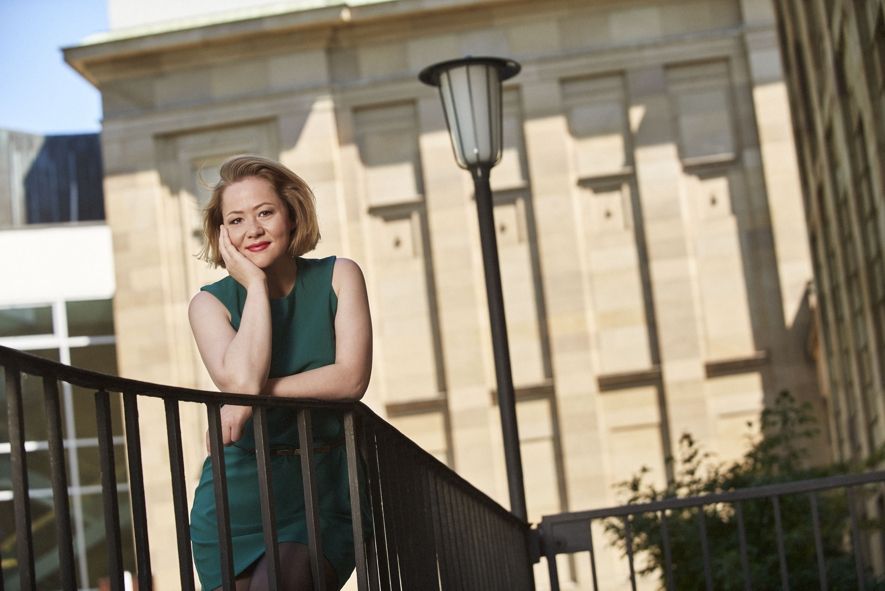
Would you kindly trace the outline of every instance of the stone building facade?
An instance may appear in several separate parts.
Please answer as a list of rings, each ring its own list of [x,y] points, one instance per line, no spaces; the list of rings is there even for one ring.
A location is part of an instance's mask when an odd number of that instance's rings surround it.
[[[844,461],[863,461],[885,444],[885,224],[885,22],[885,2],[878,0],[795,1],[779,0],[775,3],[791,104],[815,278],[821,340],[821,384],[831,400],[830,420],[834,455]],[[885,534],[870,539],[869,554],[879,573],[885,569]],[[867,516],[885,516],[885,494],[881,492],[867,500]]]
[[[842,459],[863,459],[885,442],[885,261],[882,246],[885,239],[885,112],[885,3],[880,0],[801,1],[779,0],[777,5],[787,79],[790,91],[820,313],[827,388],[832,398],[832,424],[834,451]]]
[[[189,14],[185,20],[153,22],[176,14],[173,1],[152,2],[151,14],[136,13],[135,3],[110,0],[112,31],[65,51],[67,61],[102,91],[107,218],[113,232],[116,273],[115,323],[121,376],[210,388],[187,326],[186,303],[199,286],[220,276],[197,261],[199,209],[219,164],[228,155],[250,152],[281,159],[315,188],[323,237],[317,255],[338,254],[358,260],[367,275],[376,334],[374,375],[365,401],[413,439],[506,506],[507,493],[471,178],[454,164],[439,98],[415,78],[424,65],[469,54],[506,56],[522,62],[523,72],[505,85],[504,158],[491,174],[530,517],[617,503],[613,485],[647,465],[660,483],[681,433],[689,432],[725,459],[742,453],[747,423],[782,389],[819,404],[814,366],[806,353],[811,265],[774,17],[770,0],[676,0],[660,1],[392,0],[384,2],[284,2],[249,11],[245,2],[227,1],[228,12]],[[166,449],[144,449],[153,539],[174,537],[167,471],[149,468],[169,461]],[[204,411],[182,406],[187,475],[195,479],[203,457]],[[140,408],[143,434],[164,429],[162,404]],[[565,559],[559,570],[581,587],[588,585],[587,565]],[[153,545],[154,565],[176,565],[174,546]],[[602,580],[623,581],[613,557],[598,563]],[[175,588],[176,570],[156,573],[159,589]]]

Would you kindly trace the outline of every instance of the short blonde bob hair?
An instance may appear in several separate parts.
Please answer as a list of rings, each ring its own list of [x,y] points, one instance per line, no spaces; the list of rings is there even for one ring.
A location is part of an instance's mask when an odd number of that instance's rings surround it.
[[[220,180],[213,188],[211,197],[203,212],[203,228],[205,243],[198,257],[216,267],[226,267],[219,249],[219,228],[223,223],[222,200],[224,192],[230,185],[247,178],[254,177],[261,178],[269,182],[285,205],[294,227],[288,250],[293,258],[304,254],[314,249],[320,237],[316,212],[314,195],[303,179],[283,165],[275,161],[255,155],[239,155],[230,158],[223,163],[220,169]]]

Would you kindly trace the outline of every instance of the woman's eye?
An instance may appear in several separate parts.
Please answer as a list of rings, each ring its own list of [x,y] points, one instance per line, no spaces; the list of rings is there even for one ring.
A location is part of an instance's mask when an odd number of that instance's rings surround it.
[[[259,216],[266,217],[272,214],[273,212],[273,210],[263,210],[259,212]]]
[[[241,218],[235,218],[228,221],[229,226],[230,225],[236,225],[240,223],[241,222]]]

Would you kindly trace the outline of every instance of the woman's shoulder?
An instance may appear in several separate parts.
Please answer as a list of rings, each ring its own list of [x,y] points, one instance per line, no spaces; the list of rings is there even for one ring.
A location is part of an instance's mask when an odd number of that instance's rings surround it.
[[[349,258],[334,256],[335,255],[319,259],[299,259],[299,268],[302,273],[301,277],[305,282],[319,286],[332,286],[337,293],[341,285],[348,285],[355,281],[363,282],[363,274],[358,264]]]
[[[338,256],[333,255],[321,258],[312,258],[298,257],[297,262],[299,271],[313,272],[324,269],[330,270],[336,265],[336,260],[340,260]]]
[[[229,275],[213,283],[205,285],[200,288],[200,293],[207,292],[211,294],[221,301],[224,302],[232,300],[236,298],[239,284]]]

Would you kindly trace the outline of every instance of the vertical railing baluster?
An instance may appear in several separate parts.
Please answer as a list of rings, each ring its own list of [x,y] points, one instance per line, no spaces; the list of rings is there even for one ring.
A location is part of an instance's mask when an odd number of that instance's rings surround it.
[[[817,497],[815,492],[809,493],[810,505],[812,516],[813,533],[814,537],[819,584],[821,591],[826,591],[827,587],[827,581],[826,566],[824,557]]]
[[[222,587],[225,591],[235,591],[235,582],[233,560],[233,550],[231,537],[230,522],[223,440],[221,430],[220,403],[206,403],[207,412],[210,452],[210,458],[212,469],[216,519],[219,547],[219,558],[221,571]]]
[[[473,533],[475,543],[474,550],[476,552],[480,567],[479,572],[483,584],[483,588],[488,589],[494,588],[491,566],[492,561],[489,555],[489,549],[480,526],[481,515],[477,504],[473,498],[465,494],[468,509],[470,528]]]
[[[48,439],[55,520],[56,539],[59,558],[59,574],[63,589],[76,589],[72,531],[68,489],[68,483],[64,458],[63,437],[58,382],[54,377],[43,376],[44,403],[48,433]],[[0,585],[2,585],[2,575],[0,575]]]
[[[193,572],[189,527],[189,520],[187,502],[187,494],[184,471],[183,455],[178,401],[168,397],[164,402],[173,497],[180,579],[182,588],[186,591],[193,591],[195,587]]]
[[[392,444],[386,433],[376,432],[378,444],[378,460],[382,476],[381,483],[383,498],[383,513],[384,517],[387,560],[387,589],[402,589],[402,574],[400,570],[400,553],[401,540],[397,520],[397,514],[403,509],[397,503],[399,498],[396,488],[396,481],[390,457]],[[382,582],[382,587],[386,586]]]
[[[344,421],[345,439],[348,473],[352,524],[354,544],[357,580],[358,591],[368,591],[365,544],[365,539],[362,516],[363,512],[360,476],[360,465],[357,444],[354,411],[350,410],[344,414]]]
[[[443,490],[450,521],[450,535],[454,544],[455,553],[452,557],[458,573],[458,588],[466,588],[472,574],[466,537],[463,536],[464,528],[461,518],[461,504],[458,500],[455,488],[451,485],[451,480],[447,478],[443,486]]]
[[[477,585],[482,576],[484,564],[479,555],[478,548],[479,543],[476,539],[476,534],[471,517],[469,500],[465,492],[461,490],[456,489],[452,491],[457,495],[459,510],[459,514],[462,520],[462,527],[458,530],[465,532],[467,541],[466,549],[469,554],[469,558],[471,567],[471,574],[469,580],[469,584]]]
[[[271,446],[268,427],[267,408],[262,406],[256,406],[253,410],[253,420],[257,465],[259,490],[263,532],[268,568],[269,591],[281,591],[279,548],[277,541],[277,533],[275,515],[275,501],[273,493]]]
[[[626,550],[628,559],[630,579],[631,587],[632,591],[636,591],[637,587],[635,575],[634,560],[633,543],[632,528],[629,514],[623,518],[625,530]]]
[[[739,501],[735,503],[735,513],[738,527],[739,547],[739,551],[742,573],[743,573],[744,587],[745,591],[751,591],[752,586],[751,579],[751,575],[748,558],[746,532],[743,516],[742,503]]]
[[[517,526],[510,524],[506,524],[507,537],[512,540],[508,545],[509,549],[507,561],[507,568],[506,575],[508,588],[523,589],[528,581],[529,577],[533,582],[534,576],[534,568],[532,563],[528,559],[528,554],[527,550],[528,544],[527,532]]]
[[[436,561],[439,569],[440,585],[441,589],[449,589],[454,587],[455,581],[448,558],[450,552],[445,533],[445,529],[442,522],[443,515],[442,500],[439,494],[438,471],[429,469],[425,475],[428,479],[429,503],[435,509],[432,516],[435,553]]]
[[[410,474],[412,467],[408,451],[398,437],[395,442],[396,450],[396,458],[393,463],[397,492],[397,496],[402,506],[402,510],[399,514],[398,527],[399,539],[403,542],[397,546],[400,557],[400,567],[403,579],[403,589],[422,588],[422,561],[417,552],[415,546],[420,535],[416,535],[416,530],[419,526],[417,522],[417,508],[415,496],[411,489]]]
[[[110,409],[109,393],[103,389],[95,393],[96,422],[100,459],[105,528],[105,545],[108,557],[109,578],[112,591],[123,591],[123,583],[122,546],[121,542],[117,487],[114,457],[113,438]]]
[[[315,591],[325,591],[325,566],[323,562],[322,542],[319,524],[317,488],[316,476],[314,472],[312,427],[310,411],[302,408],[297,414],[300,452],[308,536],[310,561]]]
[[[706,516],[703,505],[698,507],[697,515],[700,539],[702,552],[705,583],[707,591],[713,591],[713,584],[710,560],[710,553],[706,527]]]
[[[127,392],[123,394],[124,417],[129,475],[129,483],[135,542],[136,564],[138,579],[139,589],[152,589],[152,579],[146,510],[139,420],[136,393]]]
[[[853,550],[855,557],[855,564],[856,568],[858,589],[866,589],[865,580],[865,567],[857,516],[856,501],[853,488],[849,486],[846,489],[846,498],[848,503]]]
[[[594,591],[599,591],[599,587],[593,540],[593,533],[592,520],[588,520],[587,526],[588,534],[588,548],[590,556],[592,578]]]
[[[455,574],[456,580],[455,588],[465,588],[469,579],[469,565],[466,556],[465,546],[460,537],[461,529],[452,487],[449,478],[444,478],[441,483],[441,494],[444,503],[447,522],[447,533],[452,551],[449,556],[452,567],[451,571]]]
[[[440,589],[441,575],[437,559],[438,553],[438,541],[436,533],[434,510],[427,511],[420,511],[425,539],[425,566],[428,570],[428,580],[434,589]],[[419,504],[424,504],[425,507],[435,507],[431,502],[432,495],[428,475],[430,471],[428,465],[429,459],[416,455],[416,469],[414,477],[416,487],[419,492]]]
[[[385,466],[388,476],[388,485],[390,493],[388,497],[390,502],[387,506],[389,510],[389,522],[392,526],[391,530],[395,561],[391,566],[392,573],[394,580],[392,584],[392,589],[410,589],[412,580],[411,565],[408,559],[410,549],[407,534],[410,525],[404,522],[404,515],[408,514],[407,503],[402,487],[399,460],[399,446],[394,437],[386,437],[384,449]]]
[[[665,581],[667,591],[674,591],[675,587],[674,585],[672,569],[672,558],[669,531],[667,523],[667,510],[665,509],[660,512],[660,523],[663,549],[664,553]]]
[[[504,566],[505,582],[508,589],[521,589],[523,581],[522,573],[525,565],[521,564],[520,555],[525,544],[520,544],[518,539],[524,532],[517,530],[509,524],[502,524],[498,525],[503,532],[502,539],[508,540],[506,547],[506,560]],[[533,566],[529,564],[530,570]]]
[[[776,534],[776,538],[781,580],[782,591],[789,591],[789,576],[787,568],[786,556],[784,546],[782,522],[781,515],[779,497],[775,495],[771,497],[774,511]]]
[[[13,488],[13,503],[15,514],[14,518],[15,524],[16,555],[18,563],[21,590],[35,589],[36,585],[33,546],[27,465],[25,446],[26,437],[25,433],[21,386],[21,375],[17,366],[7,365],[5,371],[8,428],[11,454],[11,472]]]
[[[548,528],[549,526],[542,520],[540,527],[539,525],[542,542],[542,552],[546,560],[550,587],[551,591],[559,591],[560,587],[558,572],[558,566],[556,562],[556,555],[552,537],[552,533]]]
[[[384,507],[385,498],[382,493],[382,481],[384,476],[381,472],[379,460],[379,446],[376,429],[374,423],[370,421],[364,421],[363,438],[366,443],[367,475],[367,485],[372,513],[373,529],[372,528],[374,554],[372,562],[375,566],[375,573],[378,589],[385,588],[390,585],[385,516]]]
[[[492,531],[492,525],[490,520],[491,514],[491,510],[484,507],[480,507],[480,512],[482,520],[485,537],[485,543],[491,552],[492,561],[490,565],[490,570],[492,574],[496,589],[505,590],[505,591],[513,587],[507,587],[503,571],[506,567],[505,556],[502,554],[505,548],[501,543],[504,538],[494,538]]]

